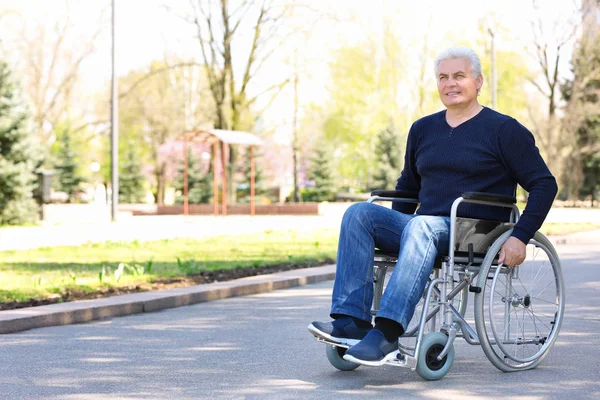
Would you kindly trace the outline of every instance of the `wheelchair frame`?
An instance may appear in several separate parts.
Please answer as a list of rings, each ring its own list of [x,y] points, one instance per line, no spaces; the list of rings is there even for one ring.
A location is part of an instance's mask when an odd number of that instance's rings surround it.
[[[478,193],[465,193],[453,202],[450,217],[450,231],[448,255],[444,258],[440,268],[434,268],[425,289],[423,305],[418,325],[409,325],[401,338],[417,338],[414,346],[405,345],[399,340],[398,356],[385,364],[411,368],[426,380],[441,379],[449,370],[454,358],[454,340],[460,336],[470,345],[481,345],[488,359],[501,371],[510,372],[534,368],[547,356],[559,333],[564,311],[564,286],[559,258],[550,242],[538,232],[529,243],[547,254],[555,276],[557,308],[547,336],[537,336],[532,339],[525,339],[524,328],[522,338],[511,338],[511,306],[526,309],[533,306],[535,297],[519,296],[512,292],[512,279],[519,280],[519,266],[509,268],[497,263],[496,255],[511,233],[512,227],[518,220],[520,216],[515,197]],[[484,257],[476,256],[470,244],[467,256],[457,255],[456,236],[458,206],[464,202],[512,209],[510,223],[500,226],[488,247]],[[501,298],[504,309],[504,331],[499,333],[494,323],[493,304],[489,309],[490,316],[487,322],[484,310],[488,279],[493,281],[490,290],[490,304],[497,292],[496,287],[500,274],[506,275],[505,296]],[[384,289],[386,270],[396,262],[395,257],[375,256],[373,275],[374,294],[371,314],[376,316]],[[342,359],[348,345],[330,342],[326,339],[316,338],[327,345],[327,356],[332,365],[341,370],[354,370],[358,365]],[[384,201],[396,201],[418,203],[417,194],[392,191],[374,191],[367,202]],[[532,356],[520,358],[504,346],[509,345],[542,345],[543,347]],[[475,329],[464,319],[469,291],[475,293]],[[455,297],[460,294],[458,309],[454,305]],[[491,325],[493,340],[488,335],[487,325]],[[432,333],[424,335],[428,322]],[[438,300],[433,309],[429,309],[434,298]],[[441,324],[437,332],[435,328],[437,317]]]

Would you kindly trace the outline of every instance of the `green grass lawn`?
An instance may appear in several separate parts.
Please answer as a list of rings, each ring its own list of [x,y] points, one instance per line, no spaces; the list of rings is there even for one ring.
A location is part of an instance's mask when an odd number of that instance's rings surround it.
[[[163,278],[187,276],[203,272],[236,268],[256,267],[285,264],[315,264],[336,258],[338,231],[333,229],[308,232],[288,231],[271,231],[250,235],[236,235],[216,237],[203,240],[185,239],[175,239],[150,242],[111,242],[73,246],[42,248],[33,250],[0,252],[0,303],[57,297],[67,291],[97,292],[113,288],[137,286]],[[600,225],[588,223],[572,223],[568,224],[546,223],[540,231],[547,235],[558,235],[594,229],[600,229]]]
[[[129,286],[152,281],[158,278],[184,276],[205,271],[284,264],[301,264],[318,263],[335,258],[338,236],[338,231],[332,229],[312,232],[284,231],[271,231],[250,235],[215,237],[203,240],[177,239],[148,242],[110,242],[77,246],[54,247],[23,251],[0,251],[0,302],[25,301],[35,298],[49,298],[67,290],[96,291],[112,287]]]
[[[540,229],[540,232],[547,236],[561,235],[565,235],[573,233],[600,229],[600,225],[592,223],[544,223]]]

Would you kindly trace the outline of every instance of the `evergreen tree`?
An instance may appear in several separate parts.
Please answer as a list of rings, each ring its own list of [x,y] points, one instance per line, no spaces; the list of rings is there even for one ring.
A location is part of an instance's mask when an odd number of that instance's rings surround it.
[[[74,200],[73,197],[80,189],[81,184],[85,181],[79,173],[79,165],[73,149],[71,134],[69,126],[65,126],[58,134],[60,142],[60,148],[57,156],[58,158],[54,167],[57,177],[57,189],[68,194],[67,202],[71,203]]]
[[[141,171],[142,167],[139,153],[136,149],[135,144],[129,140],[126,152],[126,158],[120,169],[119,178],[119,201],[123,203],[133,204],[142,202],[144,198],[144,184],[145,178]]]
[[[589,156],[587,160],[587,164],[585,164],[583,169],[584,177],[584,181],[582,189],[582,193],[591,196],[592,206],[599,200],[598,193],[600,190],[600,154],[596,153]]]
[[[19,96],[17,84],[13,80],[7,64],[0,60],[0,224],[20,224],[37,221],[39,214],[39,207],[33,198],[33,193],[36,183],[36,177],[34,172],[41,160],[40,147],[35,143],[29,114]]]
[[[395,188],[396,182],[401,172],[402,162],[402,155],[398,139],[398,134],[392,121],[388,126],[378,134],[375,152],[377,170],[373,177],[373,182],[371,186],[371,190],[380,189],[391,190]]]
[[[188,202],[191,204],[198,204],[209,203],[213,196],[212,185],[212,172],[207,173],[203,173],[201,168],[200,157],[196,157],[190,147],[188,150]],[[182,164],[178,168],[177,178],[174,185],[176,192],[175,204],[183,204],[184,200],[183,194],[184,174],[184,169]]]
[[[571,108],[582,115],[581,123],[575,126],[575,148],[569,161],[569,167],[562,178],[562,182],[571,198],[577,195],[584,197],[589,196],[594,200],[600,188],[600,133],[600,112],[598,108],[600,101],[600,44],[600,34],[594,35],[585,35],[580,39],[572,61],[573,78],[561,86],[563,98],[570,103]]]
[[[317,145],[314,150],[313,155],[309,160],[309,167],[307,173],[307,178],[315,184],[312,188],[304,189],[302,192],[302,201],[332,201],[335,197],[335,192],[331,170],[331,156],[329,151],[323,146]]]

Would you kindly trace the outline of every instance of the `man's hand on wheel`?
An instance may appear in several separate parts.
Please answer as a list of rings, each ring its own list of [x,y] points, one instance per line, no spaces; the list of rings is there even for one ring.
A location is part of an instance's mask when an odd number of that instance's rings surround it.
[[[499,256],[499,263],[502,263],[506,266],[511,268],[524,262],[526,255],[526,245],[520,240],[515,237],[511,236],[504,244],[501,249]]]

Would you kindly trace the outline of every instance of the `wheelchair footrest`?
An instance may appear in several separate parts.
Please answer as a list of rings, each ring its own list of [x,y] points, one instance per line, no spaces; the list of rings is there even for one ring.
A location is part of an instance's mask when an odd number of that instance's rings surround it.
[[[386,361],[386,365],[391,365],[401,367],[407,367],[412,369],[413,371],[416,367],[417,362],[415,358],[406,354],[401,354],[403,353],[399,352],[396,358],[387,362]]]
[[[332,345],[338,347],[345,348],[347,349],[351,347],[349,344],[344,343],[340,343],[328,340],[328,339],[316,336],[315,335],[315,339],[319,342]]]

